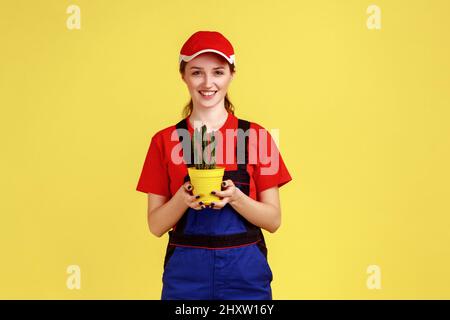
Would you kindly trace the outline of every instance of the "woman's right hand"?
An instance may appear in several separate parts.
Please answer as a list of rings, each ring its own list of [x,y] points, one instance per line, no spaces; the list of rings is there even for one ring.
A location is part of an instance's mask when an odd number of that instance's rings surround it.
[[[193,187],[189,181],[187,181],[182,185],[178,191],[184,202],[187,206],[193,209],[198,210],[204,209],[207,206],[197,200],[200,198],[200,195],[195,196],[192,191]]]

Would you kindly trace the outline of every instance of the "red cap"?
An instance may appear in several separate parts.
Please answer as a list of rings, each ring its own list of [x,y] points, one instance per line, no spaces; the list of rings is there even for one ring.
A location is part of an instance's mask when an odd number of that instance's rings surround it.
[[[197,56],[205,52],[213,52],[218,54],[224,57],[231,64],[235,64],[235,59],[233,46],[231,44],[221,33],[213,31],[199,31],[190,36],[190,37],[184,44],[180,52],[179,63],[183,61],[187,62],[193,59]]]

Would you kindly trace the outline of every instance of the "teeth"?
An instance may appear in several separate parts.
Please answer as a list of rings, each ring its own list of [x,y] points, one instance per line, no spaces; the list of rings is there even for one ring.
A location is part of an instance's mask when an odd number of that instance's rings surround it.
[[[216,91],[201,91],[199,92],[203,95],[209,96],[215,94]]]

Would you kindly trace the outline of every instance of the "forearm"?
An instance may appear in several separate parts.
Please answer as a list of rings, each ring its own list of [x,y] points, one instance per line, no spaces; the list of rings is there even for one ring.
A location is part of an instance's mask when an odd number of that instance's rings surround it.
[[[233,208],[247,220],[251,223],[268,231],[272,233],[276,231],[279,227],[281,223],[281,215],[280,208],[273,205],[257,201],[244,194],[240,189],[236,189],[239,194],[236,200],[231,201],[230,204]]]
[[[155,209],[148,213],[148,224],[151,232],[156,236],[160,237],[172,228],[179,220],[187,209],[188,207],[184,202],[180,193],[181,192],[177,192],[172,198],[161,206]]]

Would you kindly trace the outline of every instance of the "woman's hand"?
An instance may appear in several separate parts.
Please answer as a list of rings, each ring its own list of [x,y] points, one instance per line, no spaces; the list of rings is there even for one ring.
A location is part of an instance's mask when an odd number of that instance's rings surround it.
[[[220,209],[224,207],[227,203],[232,203],[240,198],[243,194],[241,190],[235,186],[235,185],[232,180],[228,179],[229,180],[224,180],[221,185],[223,191],[219,191],[215,190],[210,193],[213,194],[219,197],[220,197],[220,201],[217,201],[211,202],[210,207],[214,209]]]
[[[192,190],[193,190],[193,186],[191,185],[189,181],[187,181],[182,185],[178,191],[184,202],[187,206],[193,209],[198,210],[204,209],[206,207],[202,202],[198,202],[197,200],[201,195],[194,196]]]

